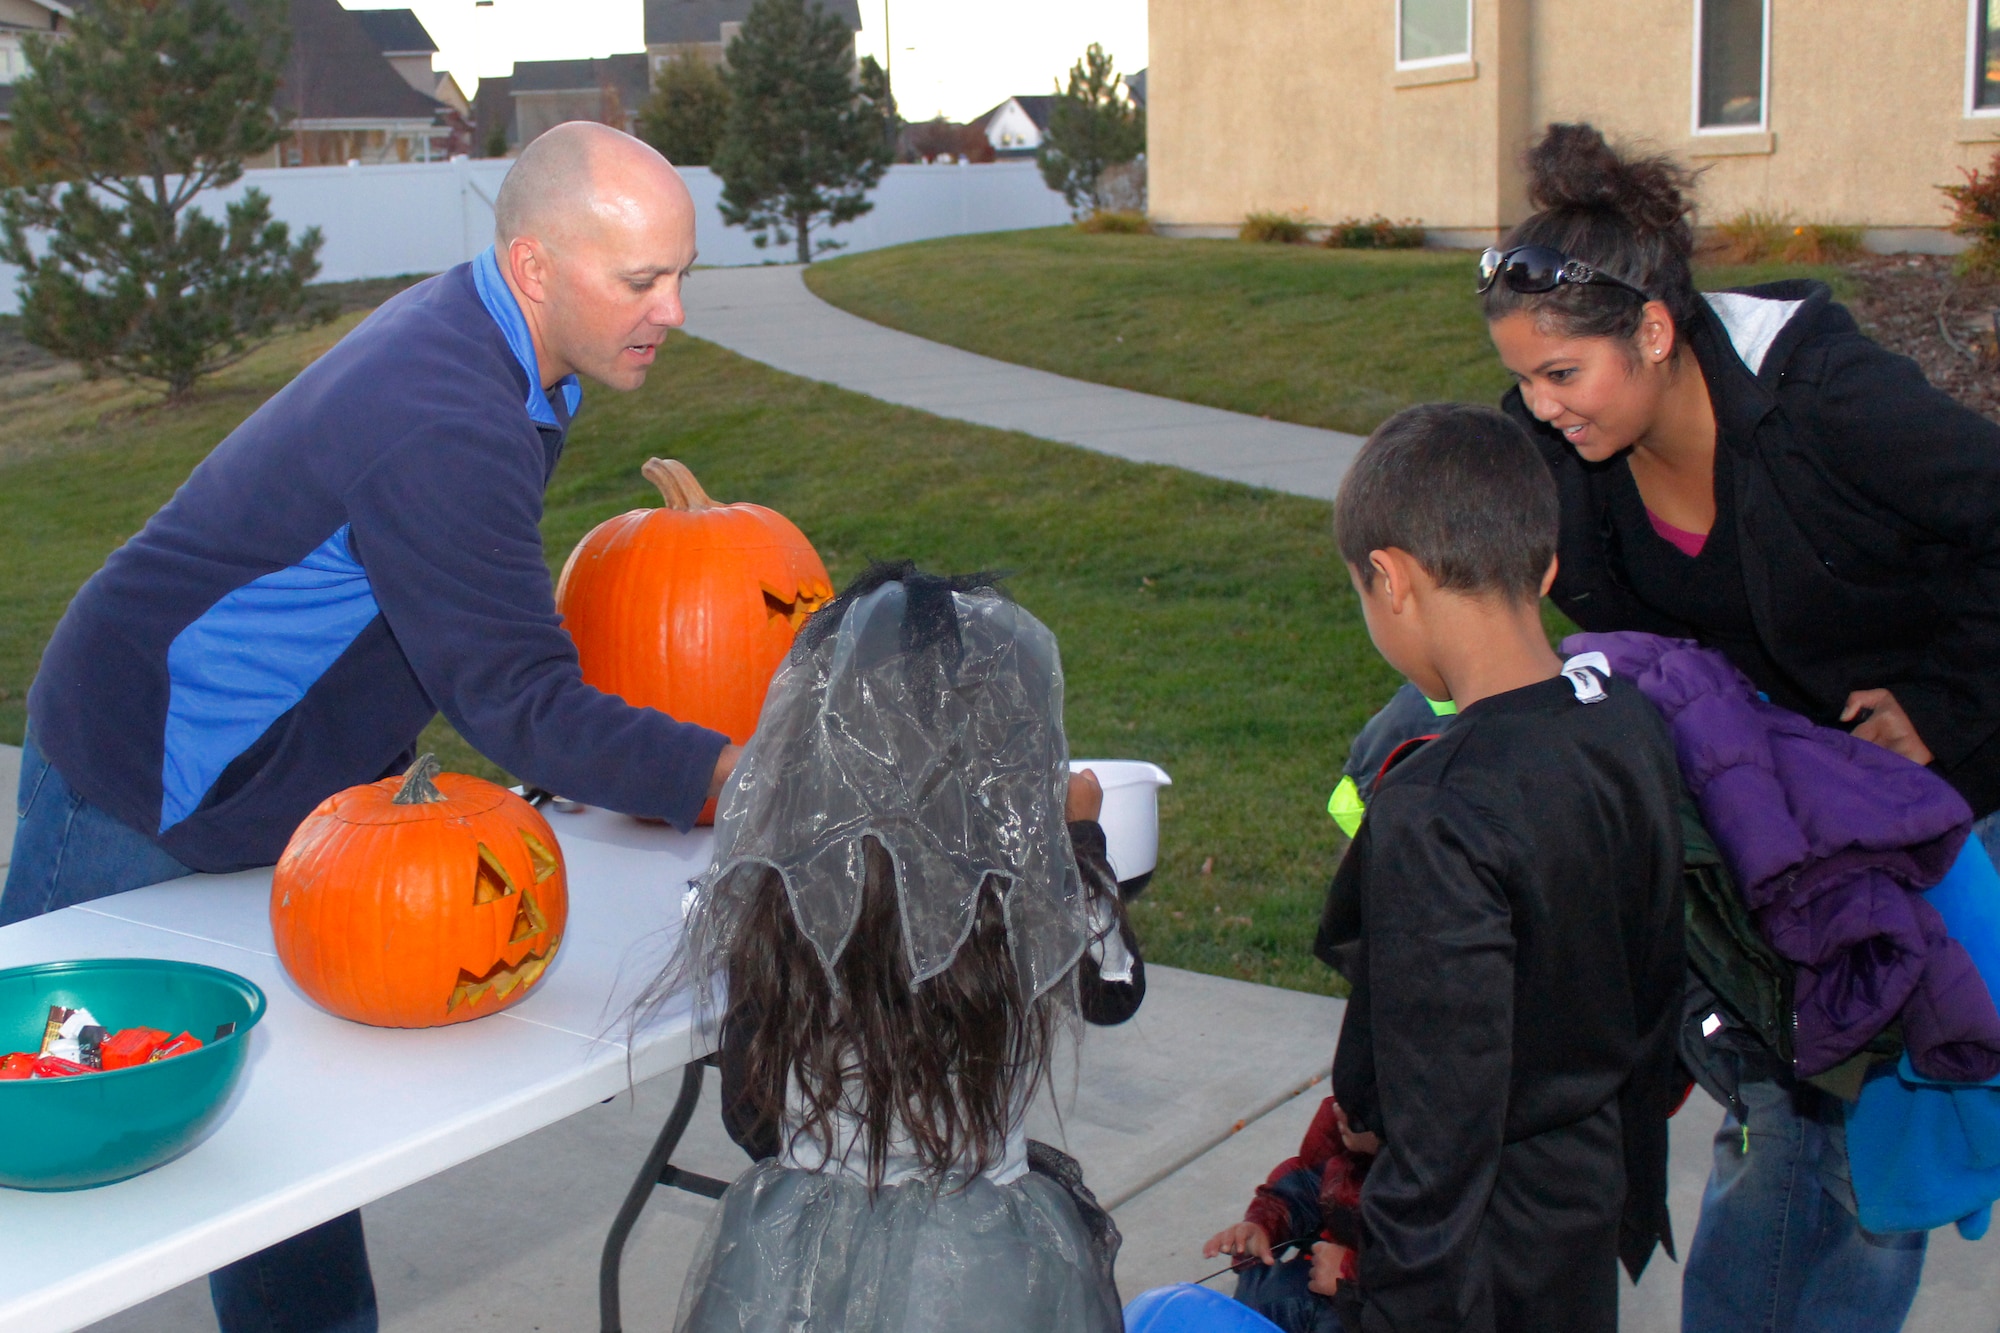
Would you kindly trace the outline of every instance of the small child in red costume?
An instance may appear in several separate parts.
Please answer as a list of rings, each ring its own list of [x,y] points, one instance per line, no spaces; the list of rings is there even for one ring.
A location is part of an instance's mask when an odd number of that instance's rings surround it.
[[[1352,1132],[1336,1099],[1327,1096],[1304,1135],[1298,1154],[1278,1164],[1258,1189],[1242,1221],[1210,1238],[1203,1255],[1240,1255],[1252,1261],[1239,1272],[1236,1298],[1290,1333],[1338,1333],[1342,1326],[1333,1301],[1339,1282],[1355,1280],[1362,1182],[1380,1144],[1376,1134]],[[1279,1254],[1289,1240],[1301,1253],[1281,1261]]]

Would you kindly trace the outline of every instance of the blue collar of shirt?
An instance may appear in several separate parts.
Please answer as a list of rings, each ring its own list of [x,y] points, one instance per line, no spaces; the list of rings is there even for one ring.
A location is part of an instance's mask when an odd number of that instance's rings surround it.
[[[499,269],[494,248],[490,246],[473,261],[473,274],[476,288],[484,306],[501,330],[511,350],[527,375],[529,385],[524,407],[530,418],[539,425],[563,430],[580,406],[581,392],[576,374],[565,376],[556,386],[563,394],[564,410],[560,421],[541,384],[537,359],[529,329],[517,301]]]

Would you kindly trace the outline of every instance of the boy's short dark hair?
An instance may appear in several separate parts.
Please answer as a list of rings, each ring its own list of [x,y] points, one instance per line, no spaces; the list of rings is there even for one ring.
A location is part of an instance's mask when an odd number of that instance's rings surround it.
[[[1364,587],[1373,586],[1369,552],[1393,547],[1408,552],[1442,588],[1468,594],[1500,593],[1512,600],[1536,600],[1557,544],[1559,513],[1555,483],[1535,446],[1516,423],[1495,409],[1469,405],[1438,403],[1414,406],[1392,416],[1374,431],[1345,477],[1335,501],[1336,536],[1342,559],[1357,571]]]

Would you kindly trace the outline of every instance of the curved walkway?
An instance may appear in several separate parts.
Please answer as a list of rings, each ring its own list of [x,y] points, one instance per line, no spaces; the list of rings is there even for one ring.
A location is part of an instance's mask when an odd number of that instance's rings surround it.
[[[836,308],[807,289],[799,266],[705,269],[692,276],[686,287],[687,332],[780,370],[948,418],[1020,432],[1141,462],[1171,465],[1224,479],[1329,501],[1363,441],[1360,436],[1285,423],[1087,382],[1007,363],[884,327]]]

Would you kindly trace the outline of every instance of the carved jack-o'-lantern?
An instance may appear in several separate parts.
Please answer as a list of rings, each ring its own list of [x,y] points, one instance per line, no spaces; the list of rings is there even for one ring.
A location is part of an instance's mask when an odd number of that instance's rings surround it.
[[[754,731],[768,687],[804,619],[833,596],[829,573],[799,528],[769,508],[747,503],[721,504],[710,499],[688,469],[675,460],[652,459],[641,471],[662,492],[663,508],[635,510],[599,524],[572,551],[557,587],[557,606],[577,647],[584,680],[623,699],[726,734],[741,745]]]
[[[522,999],[554,958],[567,920],[566,878],[558,842],[539,812],[517,796],[481,778],[441,772],[428,754],[401,779],[392,778],[339,792],[318,806],[296,830],[274,872],[270,913],[279,956],[289,975],[313,1000],[339,1016],[378,1026],[425,1027],[461,1022],[498,1012]]]

